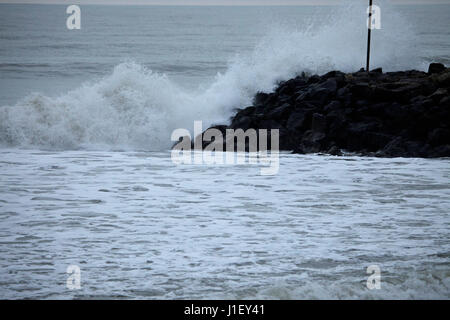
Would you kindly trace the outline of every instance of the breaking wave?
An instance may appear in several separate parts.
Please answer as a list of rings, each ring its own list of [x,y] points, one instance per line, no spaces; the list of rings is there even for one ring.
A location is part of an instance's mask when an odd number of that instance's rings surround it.
[[[366,279],[353,279],[345,276],[341,279],[328,273],[328,280],[319,280],[310,276],[305,272],[299,275],[300,282],[295,286],[289,284],[285,281],[281,280],[263,289],[247,290],[253,293],[245,292],[238,292],[221,295],[214,298],[221,299],[282,300],[300,300],[304,299],[335,300],[352,300],[356,299],[369,300],[405,300],[409,299],[418,300],[450,299],[450,283],[449,272],[444,268],[438,268],[434,267],[429,270],[418,270],[414,269],[404,270],[404,273],[396,274],[391,274],[387,277],[381,276],[380,288],[371,290],[366,287]]]
[[[226,72],[217,75],[214,81],[206,89],[188,90],[174,82],[165,75],[153,72],[134,62],[127,62],[116,66],[111,74],[96,82],[86,83],[79,88],[57,97],[51,97],[37,93],[27,96],[15,105],[0,107],[0,145],[13,146],[66,149],[120,149],[163,150],[171,146],[170,135],[175,128],[192,129],[193,120],[203,120],[204,126],[227,121],[235,108],[248,105],[256,92],[273,90],[277,82],[288,79],[302,72],[324,73],[334,69],[345,71],[356,71],[364,65],[366,44],[365,13],[366,6],[353,4],[339,8],[324,21],[312,23],[306,28],[289,28],[277,26],[262,39],[252,52],[234,57],[230,62]],[[386,5],[383,12],[382,29],[375,33],[373,41],[377,48],[373,56],[373,66],[381,66],[386,70],[409,68],[424,69],[419,52],[413,46],[411,26]]]

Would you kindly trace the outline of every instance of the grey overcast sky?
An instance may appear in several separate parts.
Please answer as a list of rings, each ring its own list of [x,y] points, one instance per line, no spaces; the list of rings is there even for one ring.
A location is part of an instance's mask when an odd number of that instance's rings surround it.
[[[123,0],[45,0],[0,0],[0,3],[30,3],[34,4],[38,3],[55,4],[77,4],[81,5],[86,4],[128,4],[151,5],[328,5],[337,4],[343,0],[129,0],[131,1]],[[393,3],[400,4],[450,4],[450,0],[389,0]]]

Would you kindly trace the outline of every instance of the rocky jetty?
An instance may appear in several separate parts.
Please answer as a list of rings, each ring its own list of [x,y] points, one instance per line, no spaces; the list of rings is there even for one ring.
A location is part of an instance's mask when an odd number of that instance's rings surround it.
[[[450,69],[441,64],[430,64],[429,72],[411,71],[383,73],[382,69],[375,69],[368,73],[362,69],[357,73],[330,72],[321,76],[302,74],[293,79],[280,83],[274,93],[258,93],[254,98],[253,105],[237,111],[228,125],[213,126],[224,134],[226,129],[279,129],[280,141],[280,149],[302,154],[309,153],[325,153],[333,155],[340,155],[346,152],[369,156],[392,157],[450,157]]]

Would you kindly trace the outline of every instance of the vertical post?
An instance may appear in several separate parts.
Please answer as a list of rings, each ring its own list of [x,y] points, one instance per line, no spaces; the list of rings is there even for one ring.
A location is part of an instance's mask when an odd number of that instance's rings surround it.
[[[369,72],[370,68],[370,56],[371,38],[372,20],[372,5],[373,1],[371,0],[369,1],[369,5],[368,28],[368,39],[367,50],[367,54],[366,71]]]

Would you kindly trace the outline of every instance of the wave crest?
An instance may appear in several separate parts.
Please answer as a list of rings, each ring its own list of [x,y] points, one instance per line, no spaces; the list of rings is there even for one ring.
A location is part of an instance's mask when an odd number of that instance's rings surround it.
[[[32,146],[63,149],[118,149],[163,150],[171,146],[170,135],[175,128],[192,129],[194,120],[202,120],[205,125],[227,121],[234,108],[247,106],[256,92],[261,91],[269,92],[273,90],[277,82],[288,79],[303,71],[321,73],[336,69],[344,71],[354,71],[364,65],[365,53],[365,5],[352,5],[343,7],[332,13],[323,25],[312,24],[301,29],[296,28],[274,27],[249,54],[239,55],[232,59],[226,72],[217,75],[215,81],[205,90],[187,90],[181,87],[162,74],[155,73],[133,62],[124,63],[116,66],[112,74],[94,83],[86,83],[79,88],[58,97],[48,97],[41,94],[34,94],[26,97],[13,106],[0,107],[0,144],[12,146]],[[383,29],[375,32],[374,39],[373,65],[389,70],[407,68],[423,68],[417,50],[412,48],[414,34],[406,20],[388,6],[383,6]]]

